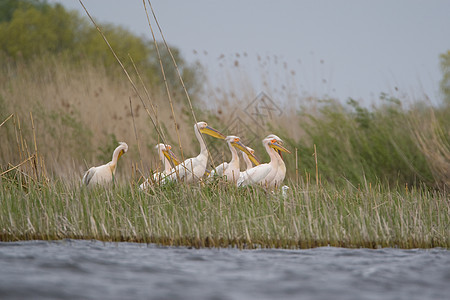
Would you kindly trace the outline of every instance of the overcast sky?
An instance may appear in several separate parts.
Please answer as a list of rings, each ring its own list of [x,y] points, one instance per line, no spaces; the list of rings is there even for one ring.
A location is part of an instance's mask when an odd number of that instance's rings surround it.
[[[212,77],[224,70],[219,68],[221,54],[230,57],[240,53],[240,66],[249,74],[256,72],[255,63],[257,56],[277,58],[288,65],[289,73],[298,88],[305,94],[316,96],[327,95],[345,100],[349,97],[367,100],[377,99],[381,92],[390,92],[405,93],[414,98],[426,93],[434,102],[438,102],[441,73],[439,66],[439,55],[450,49],[450,0],[379,0],[375,1],[353,0],[340,1],[332,0],[296,1],[234,0],[219,1],[211,0],[154,0],[151,1],[167,41],[181,50],[184,57],[189,61],[198,60],[206,65]],[[85,6],[97,21],[121,25],[137,34],[151,38],[142,0],[83,0]],[[70,9],[75,9],[85,15],[78,0],[53,1],[49,2],[60,2]],[[253,81],[256,87],[262,89],[261,76],[254,76]],[[269,65],[267,72],[271,72]]]

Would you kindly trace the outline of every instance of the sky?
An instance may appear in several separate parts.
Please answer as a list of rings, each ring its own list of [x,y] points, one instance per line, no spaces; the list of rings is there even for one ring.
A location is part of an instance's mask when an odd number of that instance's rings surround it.
[[[188,62],[201,61],[211,78],[223,78],[219,74],[224,71],[220,66],[222,56],[239,58],[239,69],[250,77],[255,88],[264,91],[261,71],[278,76],[278,81],[285,80],[296,86],[302,94],[318,97],[327,96],[345,100],[350,97],[357,100],[376,101],[382,92],[407,96],[413,98],[421,98],[424,94],[435,103],[440,102],[439,83],[442,76],[439,64],[439,55],[450,49],[450,1],[444,0],[344,0],[340,1],[326,0],[282,0],[278,1],[254,0],[191,0],[153,0],[151,2],[168,43],[180,49],[183,56]],[[142,0],[82,0],[85,6],[96,21],[121,25],[136,34],[150,39],[151,35]],[[59,2],[69,9],[78,10],[82,15],[86,15],[78,0],[49,0],[50,3]],[[257,61],[258,56],[271,61],[262,68]],[[227,73],[233,72],[232,62]],[[283,71],[283,65],[289,66]],[[220,79],[215,83],[220,85]]]

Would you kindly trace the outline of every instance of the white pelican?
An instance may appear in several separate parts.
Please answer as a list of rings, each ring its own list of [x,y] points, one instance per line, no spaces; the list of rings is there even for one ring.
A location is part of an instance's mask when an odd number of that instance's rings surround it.
[[[274,177],[272,181],[272,182],[269,183],[269,186],[277,188],[279,188],[285,177],[286,172],[286,168],[285,164],[283,160],[282,154],[280,150],[279,150],[277,151],[276,152],[276,156],[278,163],[277,172]],[[283,145],[283,140],[277,136],[272,134],[268,136],[276,140],[279,145]]]
[[[241,150],[242,158],[244,159],[245,165],[245,169],[246,171],[251,169],[252,167],[253,169],[253,163],[256,166],[261,164],[258,159],[256,159],[255,152],[256,151],[247,146],[244,148],[247,148],[248,152],[252,155],[248,155],[247,152],[245,152]],[[243,173],[242,171],[241,173]]]
[[[166,177],[171,171],[171,165],[169,160],[171,160],[175,165],[179,164],[178,160],[171,150],[171,146],[163,144],[164,143],[160,143],[155,146],[157,150],[159,158],[163,165],[163,172],[156,172],[153,174],[153,182],[160,183],[165,183]],[[138,187],[142,190],[148,188],[152,180],[147,179]]]
[[[254,154],[255,152],[255,150],[247,146],[246,147],[249,152],[250,152],[251,156],[249,155],[245,152],[241,150],[242,151],[240,151],[243,157],[244,161],[246,165],[246,170],[253,168],[253,164],[257,165],[261,164],[260,163],[256,158]],[[242,171],[241,173],[243,173]]]
[[[128,146],[125,142],[120,142],[118,147],[113,151],[112,161],[100,166],[96,167],[92,167],[87,171],[83,177],[82,181],[85,185],[89,186],[95,184],[106,184],[112,182],[114,177],[117,164],[118,160],[122,155],[128,151]]]
[[[275,150],[278,150],[289,153],[291,152],[279,144],[278,144],[277,140],[272,137],[274,136],[268,135],[262,142],[270,158],[270,162],[268,163],[258,165],[244,172],[237,182],[238,186],[242,186],[256,184],[261,184],[270,186],[278,170],[278,163],[277,154]]]
[[[216,167],[214,171],[213,169],[208,177],[210,178],[216,175],[220,176],[224,176],[227,181],[236,183],[240,175],[240,166],[239,157],[235,147],[239,149],[244,153],[249,157],[251,157],[256,160],[252,153],[240,142],[240,138],[236,136],[227,136],[225,139],[228,145],[232,155],[232,159],[229,163],[225,162]]]
[[[225,136],[214,128],[208,126],[206,122],[199,122],[194,125],[194,131],[198,141],[200,145],[201,150],[198,156],[191,158],[187,159],[183,162],[171,170],[171,174],[169,175],[171,180],[180,180],[189,183],[197,181],[202,178],[205,172],[208,158],[208,155],[206,145],[200,133],[204,133],[209,135],[224,140]]]
[[[240,151],[246,165],[246,169],[244,171],[240,172],[240,174],[239,178],[243,177],[244,176],[244,172],[253,168],[253,162],[256,166],[260,164],[260,163],[256,158],[254,155],[255,151],[255,150],[247,146],[246,145],[247,150],[253,155],[251,156],[247,155],[246,152],[242,151]],[[253,159],[250,159],[251,158]]]

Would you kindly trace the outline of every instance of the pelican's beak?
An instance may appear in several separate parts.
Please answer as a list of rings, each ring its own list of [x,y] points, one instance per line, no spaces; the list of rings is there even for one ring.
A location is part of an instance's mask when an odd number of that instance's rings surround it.
[[[126,152],[123,150],[123,149],[119,152],[117,160],[118,159]]]
[[[260,165],[260,161],[258,160],[254,154],[250,153],[250,154],[251,155],[247,154],[248,158],[252,161],[255,166]]]
[[[202,133],[204,133],[219,139],[224,139],[227,137],[221,133],[217,130],[209,126],[207,126],[199,131]]]
[[[260,162],[256,157],[254,154],[255,151],[253,150],[249,152],[253,155],[247,157],[249,157],[249,159],[254,163],[252,164],[259,165],[260,163]]]
[[[166,158],[173,162],[174,166],[177,166],[180,162],[175,155],[170,149],[170,148],[167,150],[162,150],[163,153]]]
[[[275,141],[273,141],[269,146],[275,149],[276,150],[277,150],[288,153],[290,154],[291,152],[285,148]]]
[[[249,151],[245,145],[244,145],[239,141],[231,142],[232,145],[245,153],[249,158],[256,166],[260,164],[259,160],[256,157],[253,153]]]

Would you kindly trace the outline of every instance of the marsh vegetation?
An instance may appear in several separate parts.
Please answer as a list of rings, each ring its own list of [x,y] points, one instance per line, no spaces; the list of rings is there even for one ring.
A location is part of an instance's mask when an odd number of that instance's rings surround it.
[[[122,53],[138,89],[133,89],[118,67],[105,58],[99,61],[95,55],[109,51],[95,43],[89,28],[84,26],[81,37],[91,37],[94,47],[79,50],[75,53],[41,47],[37,56],[12,52],[11,40],[2,39],[0,85],[0,240],[80,238],[113,241],[132,241],[201,247],[262,247],[303,248],[328,245],[347,247],[450,247],[450,202],[448,191],[450,179],[450,106],[447,100],[432,106],[426,98],[412,99],[401,91],[381,95],[375,104],[366,106],[353,99],[341,101],[327,97],[317,98],[286,92],[296,87],[290,86],[278,89],[266,83],[266,92],[274,99],[284,99],[280,114],[267,119],[263,127],[244,114],[238,119],[247,125],[238,132],[244,143],[256,150],[256,154],[263,162],[268,160],[260,140],[270,132],[282,137],[292,154],[284,156],[287,168],[286,184],[290,187],[286,195],[259,187],[235,188],[218,180],[208,184],[156,186],[146,192],[138,191],[138,185],[153,172],[161,168],[154,147],[161,140],[148,116],[157,111],[157,126],[180,157],[198,152],[198,144],[193,136],[194,112],[197,120],[205,120],[226,134],[237,134],[231,124],[236,118],[236,111],[252,102],[258,93],[251,86],[235,82],[230,67],[226,88],[216,88],[201,79],[200,66],[180,65],[191,80],[194,108],[191,112],[174,69],[168,79],[174,106],[170,105],[152,52],[148,54],[149,43],[141,44],[130,36],[137,53],[147,53],[152,59],[136,60],[136,66]],[[121,160],[113,186],[88,190],[81,185],[81,178],[88,167],[108,162],[118,141],[126,141],[131,148]],[[25,20],[26,13],[44,17],[38,7],[30,11],[26,8],[1,22],[0,36],[12,28],[15,20]],[[220,141],[208,141],[208,146],[214,154],[210,166],[225,161],[230,157],[225,144]],[[205,108],[204,101],[216,102],[215,109]],[[236,100],[237,94],[246,96],[240,105]],[[115,37],[113,27],[106,35]]]

